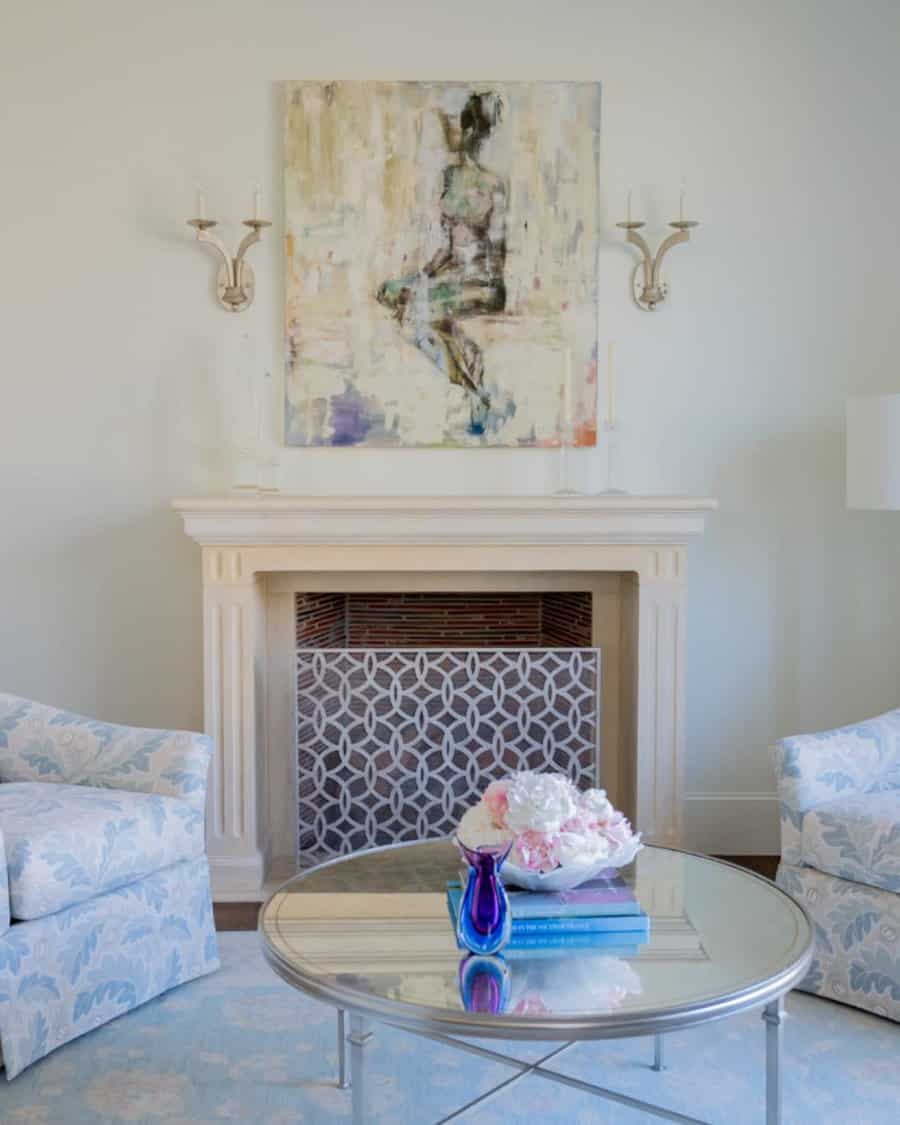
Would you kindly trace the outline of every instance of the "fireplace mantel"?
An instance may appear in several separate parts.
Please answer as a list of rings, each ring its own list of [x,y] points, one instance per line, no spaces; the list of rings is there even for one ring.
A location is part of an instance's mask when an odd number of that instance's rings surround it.
[[[285,816],[281,795],[293,785],[287,767],[293,724],[288,712],[294,640],[288,603],[299,590],[452,589],[591,589],[595,600],[594,641],[603,651],[603,736],[610,791],[626,804],[646,838],[671,845],[681,842],[686,558],[688,541],[700,534],[717,503],[711,499],[613,494],[596,496],[298,497],[265,495],[175,500],[187,534],[202,547],[205,727],[217,746],[211,774],[208,833],[214,892],[218,900],[259,898],[272,866],[272,826]]]
[[[688,538],[703,531],[707,514],[718,506],[715,500],[702,498],[611,495],[567,496],[325,497],[262,496],[175,500],[173,505],[183,516],[186,533],[202,545],[353,544],[510,544],[685,543]]]

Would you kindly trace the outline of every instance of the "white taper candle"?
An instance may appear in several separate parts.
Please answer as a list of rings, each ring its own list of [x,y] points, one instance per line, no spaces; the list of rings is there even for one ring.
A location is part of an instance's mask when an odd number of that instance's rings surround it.
[[[564,394],[564,426],[565,432],[562,438],[564,442],[571,439],[573,423],[573,397],[572,374],[572,357],[570,348],[565,348]]]
[[[258,183],[255,185],[254,196],[254,220],[261,220],[261,189]]]
[[[615,425],[616,419],[616,383],[615,360],[615,341],[609,341],[608,345],[607,368],[608,366],[607,381],[607,421],[610,426]]]

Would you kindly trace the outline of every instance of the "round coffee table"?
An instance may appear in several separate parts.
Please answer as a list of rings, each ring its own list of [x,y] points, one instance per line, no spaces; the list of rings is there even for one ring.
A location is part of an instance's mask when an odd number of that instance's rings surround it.
[[[654,1035],[654,1070],[663,1069],[663,1034],[761,1007],[766,1031],[766,1122],[781,1122],[781,1042],[784,995],[805,976],[812,956],[812,930],[803,909],[769,881],[730,864],[683,851],[648,846],[625,872],[650,920],[650,941],[632,948],[585,949],[511,951],[504,960],[509,998],[503,1012],[466,1011],[460,987],[461,960],[447,911],[446,884],[459,876],[459,855],[451,841],[441,840],[398,845],[357,853],[306,871],[282,886],[265,904],[259,919],[265,957],[276,972],[295,988],[337,1009],[340,1085],[352,1089],[353,1122],[366,1122],[364,1057],[373,1021],[390,1025],[512,1067],[515,1075],[441,1120],[448,1123],[531,1073],[672,1121],[696,1123],[701,1120],[560,1073],[547,1064],[575,1043],[586,1040]],[[564,1044],[531,1065],[469,1039],[564,1040]]]

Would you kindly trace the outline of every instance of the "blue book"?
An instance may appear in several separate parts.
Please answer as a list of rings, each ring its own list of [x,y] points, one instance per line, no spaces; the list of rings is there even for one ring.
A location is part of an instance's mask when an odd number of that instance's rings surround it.
[[[528,892],[508,894],[512,915],[512,935],[560,933],[594,933],[647,935],[649,931],[649,917],[637,906],[636,910],[627,914],[599,915],[569,914],[560,912],[542,916],[529,912],[523,916],[517,909],[522,897],[529,897]],[[463,893],[461,885],[457,882],[448,882],[447,894],[453,919],[457,917]],[[544,899],[557,897],[552,895],[538,894],[530,897]]]
[[[640,914],[641,908],[633,889],[620,875],[610,872],[568,891],[554,892],[533,892],[506,888],[513,918],[592,917]],[[464,873],[458,882],[462,883],[468,874]]]
[[[523,923],[513,920],[511,940],[503,952],[539,949],[600,949],[619,956],[633,956],[637,951],[638,946],[646,943],[649,937],[649,919],[643,914],[638,917],[630,916],[631,929],[603,929],[604,924],[611,922],[620,923],[623,919],[560,918],[529,921],[524,925],[529,926],[536,921],[542,922],[541,927],[522,929]],[[455,931],[463,893],[459,884],[450,883],[447,889],[448,912]],[[595,928],[585,928],[593,922]]]

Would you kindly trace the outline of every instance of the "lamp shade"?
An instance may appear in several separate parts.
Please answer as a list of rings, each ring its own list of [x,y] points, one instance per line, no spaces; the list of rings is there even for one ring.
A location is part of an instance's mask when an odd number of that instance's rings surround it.
[[[847,507],[852,508],[890,510],[900,510],[900,394],[852,398],[846,402],[846,475]]]

